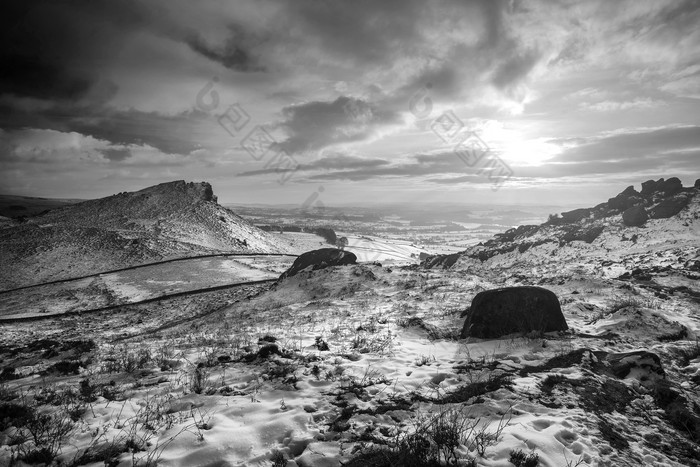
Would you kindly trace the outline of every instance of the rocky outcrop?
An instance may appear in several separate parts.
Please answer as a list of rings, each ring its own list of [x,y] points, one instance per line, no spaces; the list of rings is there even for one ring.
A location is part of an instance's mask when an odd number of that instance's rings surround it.
[[[562,221],[565,223],[575,223],[580,221],[588,217],[592,213],[592,209],[588,208],[582,208],[566,212],[562,212],[561,215]]]
[[[575,241],[582,241],[587,243],[591,243],[603,232],[604,228],[603,226],[594,226],[590,227],[578,227],[567,231],[561,238],[560,244],[564,244],[569,243]]]
[[[691,197],[686,193],[680,193],[674,196],[663,200],[657,205],[650,210],[649,216],[653,219],[660,219],[669,218],[677,214],[685,208],[689,204]]]
[[[422,261],[423,266],[429,268],[439,267],[448,268],[457,263],[460,257],[486,262],[496,257],[512,253],[523,254],[536,247],[550,243],[556,244],[560,247],[573,246],[573,242],[594,243],[605,233],[610,225],[617,224],[620,214],[622,223],[625,227],[638,227],[646,225],[648,219],[661,219],[674,216],[682,211],[694,197],[699,195],[700,181],[696,182],[697,188],[684,188],[680,179],[675,176],[668,179],[648,180],[642,184],[641,192],[630,186],[606,202],[599,204],[592,208],[582,208],[551,215],[547,221],[539,225],[522,225],[494,235],[492,238],[473,246],[458,254],[432,256]]]
[[[638,227],[644,225],[648,218],[646,211],[643,206],[639,205],[628,208],[624,211],[622,215],[623,223],[627,226],[634,227]]]
[[[344,265],[355,264],[357,260],[356,254],[350,252],[333,248],[325,248],[306,252],[299,256],[294,262],[291,267],[280,276],[280,280],[297,275],[300,272],[306,270],[316,270],[334,266],[340,266]]]
[[[440,267],[444,268],[448,268],[454,265],[461,255],[458,252],[453,254],[443,255],[433,255],[429,256],[422,261],[422,266],[429,268]]]
[[[634,188],[633,186],[629,186],[622,192],[613,198],[609,199],[607,204],[609,209],[617,210],[621,211],[643,202],[643,200],[638,192]]]
[[[201,182],[197,184],[190,182],[187,187],[191,187],[194,191],[198,193],[200,199],[204,201],[210,201],[216,203],[218,202],[218,198],[213,194],[213,189],[210,183],[206,182]]]
[[[680,192],[684,188],[680,179],[676,177],[672,177],[664,181],[659,188],[659,191],[666,197],[672,196]]]
[[[508,287],[484,291],[477,294],[473,299],[461,333],[461,337],[495,338],[514,333],[520,333],[562,331],[568,329],[558,298],[554,293],[541,287],[526,286],[524,287]]]

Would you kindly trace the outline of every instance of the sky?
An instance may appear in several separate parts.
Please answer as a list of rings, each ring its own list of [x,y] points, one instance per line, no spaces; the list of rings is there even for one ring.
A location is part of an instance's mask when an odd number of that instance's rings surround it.
[[[12,0],[2,3],[0,61],[0,193],[61,198],[94,198],[174,180],[209,181],[222,203],[303,205],[311,200],[327,205],[461,203],[594,205],[643,180],[676,176],[691,186],[700,175],[700,0],[559,1],[292,0],[158,0],[142,1]]]

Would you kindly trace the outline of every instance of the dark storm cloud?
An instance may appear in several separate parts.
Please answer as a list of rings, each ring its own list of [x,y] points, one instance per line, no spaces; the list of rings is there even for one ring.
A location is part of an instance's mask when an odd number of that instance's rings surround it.
[[[288,138],[279,144],[280,148],[291,153],[297,153],[309,150],[318,149],[334,144],[366,140],[374,134],[377,127],[399,122],[399,115],[394,112],[378,109],[369,103],[362,100],[342,96],[330,102],[314,101],[284,108],[282,112],[285,120],[278,125],[288,133]]]
[[[112,109],[106,105],[118,90],[117,84],[102,76],[103,69],[118,54],[124,37],[146,24],[151,13],[147,7],[131,1],[118,2],[104,1],[77,2],[68,0],[46,1],[8,2],[0,19],[1,40],[0,59],[5,69],[0,78],[0,127],[7,129],[32,128],[81,133],[118,144],[147,144],[167,152],[187,153],[195,148],[185,134],[178,134],[188,116],[166,117],[157,113]],[[115,152],[106,156],[118,161],[119,155]]]
[[[148,145],[167,153],[186,155],[201,146],[192,140],[193,127],[207,116],[198,111],[189,111],[174,115],[165,115],[155,112],[143,112],[132,109],[123,111],[99,107],[89,107],[65,104],[57,104],[48,108],[24,110],[5,105],[0,105],[0,127],[9,130],[26,128],[49,129],[64,132],[76,132],[118,145]]]
[[[1,41],[0,56],[4,70],[0,80],[0,93],[44,99],[62,99],[75,100],[85,97],[93,86],[99,81],[99,69],[117,53],[120,41],[119,34],[127,33],[140,22],[142,7],[132,1],[114,2],[99,0],[89,2],[28,0],[4,2],[0,22],[0,33]]]

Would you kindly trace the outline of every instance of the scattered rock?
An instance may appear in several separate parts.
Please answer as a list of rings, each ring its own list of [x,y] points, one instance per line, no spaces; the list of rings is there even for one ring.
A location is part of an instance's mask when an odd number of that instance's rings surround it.
[[[291,267],[280,276],[280,280],[289,277],[293,276],[306,269],[315,270],[321,269],[333,266],[340,266],[344,265],[355,264],[357,260],[356,254],[350,252],[333,248],[322,248],[324,249],[315,250],[304,253],[295,260]]]
[[[465,321],[461,337],[496,338],[505,335],[519,332],[526,333],[534,331],[548,332],[566,330],[568,326],[562,312],[558,297],[552,292],[543,288],[531,286],[509,287],[484,291],[477,294],[472,301],[470,310]]]
[[[610,369],[615,376],[621,379],[630,377],[638,380],[643,384],[653,384],[659,379],[665,379],[665,372],[662,366],[661,360],[657,354],[645,350],[635,351],[608,355],[607,360],[610,364]]]
[[[648,218],[646,211],[642,205],[638,205],[629,208],[624,211],[622,215],[622,219],[624,224],[631,227],[638,227],[644,225]]]

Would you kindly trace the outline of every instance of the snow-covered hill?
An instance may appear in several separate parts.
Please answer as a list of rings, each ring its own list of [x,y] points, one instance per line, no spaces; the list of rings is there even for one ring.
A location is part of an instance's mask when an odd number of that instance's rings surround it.
[[[694,277],[700,272],[700,182],[693,187],[683,188],[678,178],[674,179],[644,182],[640,193],[631,186],[615,197],[591,209],[579,209],[563,213],[542,224],[518,226],[457,254],[430,257],[423,264],[427,267],[445,267],[468,270],[490,276],[501,275],[516,282],[521,278],[557,279],[575,273],[603,277],[616,277],[643,269],[653,269],[658,272],[669,272]],[[641,223],[628,222],[625,213],[641,208],[647,218]]]
[[[0,261],[3,265],[0,283],[4,288],[86,274],[179,256],[220,252],[245,252],[272,253],[287,252],[289,248],[286,243],[274,236],[257,228],[228,209],[218,205],[210,184],[175,181],[151,187],[135,192],[126,192],[100,199],[87,201],[50,211],[23,224],[13,225],[0,230]]]

